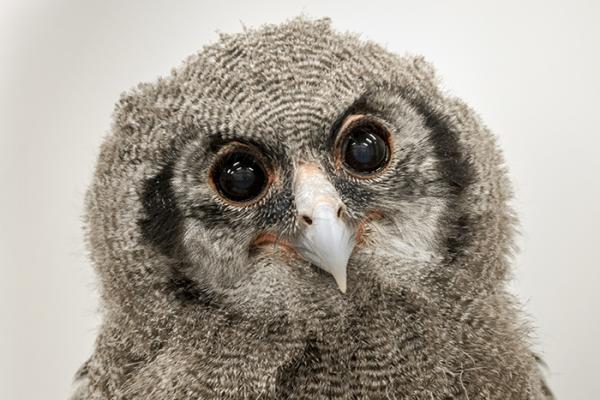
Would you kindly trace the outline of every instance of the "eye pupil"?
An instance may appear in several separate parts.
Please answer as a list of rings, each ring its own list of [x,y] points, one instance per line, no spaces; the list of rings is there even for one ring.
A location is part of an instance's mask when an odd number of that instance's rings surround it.
[[[218,165],[215,169],[213,179],[220,193],[227,199],[235,201],[248,201],[258,196],[263,190],[267,181],[265,171],[257,159],[252,155],[245,152],[237,151],[225,155]]]
[[[367,174],[375,172],[381,169],[387,163],[389,155],[389,149],[388,144],[384,137],[385,131],[383,127],[369,121],[367,121],[351,128],[344,139],[341,150],[344,164],[353,171],[363,174]]]

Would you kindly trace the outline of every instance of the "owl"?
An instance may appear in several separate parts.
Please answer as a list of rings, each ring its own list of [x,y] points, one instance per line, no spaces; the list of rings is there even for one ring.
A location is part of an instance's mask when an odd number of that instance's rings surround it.
[[[507,287],[516,218],[510,206],[511,192],[504,162],[493,136],[467,104],[442,92],[431,67],[422,57],[394,55],[378,45],[332,29],[329,20],[298,19],[220,37],[166,77],[126,92],[117,103],[112,130],[102,145],[93,181],[86,197],[86,230],[91,256],[99,281],[102,322],[92,355],[76,375],[75,399],[551,399],[537,357],[530,348],[530,331]]]

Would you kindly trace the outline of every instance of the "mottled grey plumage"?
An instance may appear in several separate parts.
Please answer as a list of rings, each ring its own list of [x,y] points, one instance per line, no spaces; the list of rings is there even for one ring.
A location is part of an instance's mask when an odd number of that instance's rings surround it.
[[[502,159],[492,136],[469,107],[439,91],[431,66],[419,57],[399,57],[356,37],[332,32],[328,21],[296,20],[228,36],[191,57],[168,77],[126,93],[118,104],[113,130],[102,147],[95,178],[87,197],[87,225],[92,258],[100,280],[103,322],[93,354],[79,372],[76,399],[322,399],[550,399],[528,340],[528,329],[512,296],[506,291],[515,219],[508,203],[511,195]],[[251,245],[261,232],[271,232],[284,239],[297,231],[292,178],[300,160],[318,163],[345,203],[349,223],[362,225],[363,234],[348,263],[348,293],[340,293],[331,277],[305,261],[270,247]],[[232,139],[260,146],[276,177],[264,198],[250,207],[235,207],[223,201],[208,184],[208,170],[219,147]],[[343,117],[354,112],[380,117],[392,133],[393,153],[390,165],[381,175],[367,181],[354,178],[336,168],[331,152],[332,139]]]

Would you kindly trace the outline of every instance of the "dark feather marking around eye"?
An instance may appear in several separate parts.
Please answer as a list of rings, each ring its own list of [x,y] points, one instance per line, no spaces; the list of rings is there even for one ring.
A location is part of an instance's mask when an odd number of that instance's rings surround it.
[[[182,215],[176,204],[173,190],[171,184],[171,180],[173,176],[173,168],[172,164],[167,164],[159,174],[154,177],[147,180],[144,185],[142,201],[145,213],[145,217],[139,220],[138,222],[143,238],[150,243],[158,248],[164,255],[173,256],[179,245],[182,220]]]
[[[152,245],[157,247],[163,254],[174,257],[181,245],[181,232],[183,221],[183,214],[177,206],[171,181],[173,177],[173,164],[169,163],[154,177],[145,181],[142,202],[146,216],[138,221],[143,238]],[[180,302],[200,304],[206,306],[213,306],[218,302],[214,294],[203,288],[189,278],[185,276],[183,272],[174,267],[171,271],[171,275],[167,288]]]
[[[413,100],[412,104],[424,119],[426,127],[431,131],[429,137],[434,147],[435,155],[441,166],[441,173],[443,178],[449,186],[453,197],[450,201],[448,218],[452,228],[448,234],[446,242],[447,256],[450,262],[456,258],[469,244],[470,240],[469,236],[471,223],[468,214],[459,207],[461,202],[460,196],[466,187],[475,180],[475,172],[472,166],[465,157],[457,137],[458,133],[452,130],[441,117],[428,107],[426,103]]]
[[[434,147],[436,157],[443,167],[441,173],[453,190],[453,194],[460,194],[465,187],[474,181],[474,172],[472,167],[466,160],[458,142],[457,133],[450,129],[442,118],[438,116],[428,108],[424,103],[413,103],[417,110],[424,118],[426,127],[430,130],[430,139]]]

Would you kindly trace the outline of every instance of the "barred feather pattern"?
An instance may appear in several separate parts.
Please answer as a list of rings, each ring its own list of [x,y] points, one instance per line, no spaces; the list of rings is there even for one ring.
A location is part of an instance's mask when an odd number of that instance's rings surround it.
[[[332,30],[329,20],[297,19],[221,37],[163,78],[125,93],[117,105],[112,131],[102,146],[94,179],[87,195],[86,234],[101,293],[102,324],[93,353],[77,374],[73,400],[112,399],[552,399],[530,347],[531,330],[512,296],[506,292],[516,219],[510,207],[511,192],[503,160],[493,136],[468,106],[440,90],[432,67],[420,56],[397,56],[378,45]],[[295,162],[311,158],[328,173],[354,221],[366,221],[363,239],[348,264],[348,294],[338,293],[327,275],[303,260],[264,250],[250,252],[251,240],[259,231],[275,231],[283,239],[296,231],[291,178]],[[352,107],[382,116],[393,133],[394,157],[387,171],[367,183],[338,175],[326,149],[336,118]],[[213,147],[232,140],[261,144],[278,174],[273,187],[256,206],[238,209],[220,201],[208,184],[206,172],[214,158]],[[374,208],[381,218],[366,218]]]

